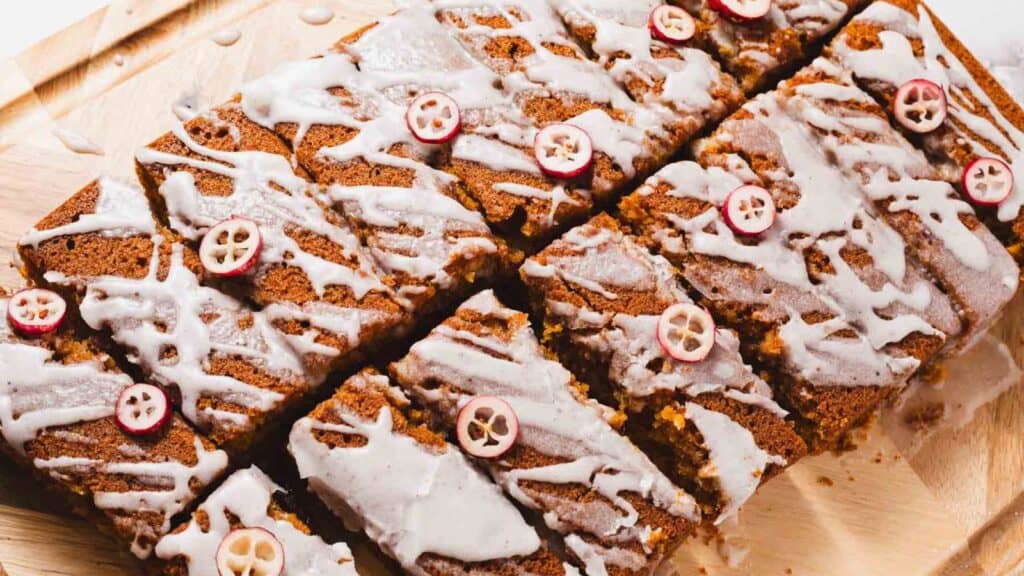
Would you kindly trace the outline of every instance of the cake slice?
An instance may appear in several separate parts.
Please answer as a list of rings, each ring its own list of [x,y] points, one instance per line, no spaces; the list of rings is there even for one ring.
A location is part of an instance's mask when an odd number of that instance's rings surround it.
[[[635,2],[610,3],[603,0],[554,0],[552,4],[565,23],[575,39],[596,55],[598,61],[627,93],[638,102],[653,109],[666,108],[663,112],[674,142],[681,146],[708,125],[716,123],[737,108],[744,98],[734,78],[725,73],[708,53],[695,47],[696,42],[658,39],[658,32],[652,32],[653,23],[668,7],[660,0],[643,0]],[[696,34],[697,23],[692,21],[692,33],[685,30],[686,22],[677,24],[682,35],[689,33]],[[670,14],[662,18],[679,17]]]
[[[964,329],[958,345],[964,347],[973,344],[992,324],[1015,293],[1019,282],[1019,271],[1013,259],[976,215],[970,205],[959,198],[954,188],[942,180],[930,161],[889,124],[885,111],[855,85],[852,75],[825,59],[819,59],[781,86],[775,99],[791,114],[810,129],[816,142],[846,177],[855,183],[875,212],[900,234],[910,252],[954,302],[963,319]]]
[[[752,94],[767,87],[809,59],[826,36],[838,28],[852,14],[869,4],[871,0],[781,0],[749,2],[740,2],[717,0],[671,0],[683,7],[700,21],[700,35],[696,40],[715,54],[726,70],[736,77],[746,94]],[[728,5],[764,6],[768,11],[761,16],[749,19],[740,18],[730,11]]]
[[[401,40],[360,40],[357,34],[342,40],[331,51],[311,60],[289,63],[242,88],[242,106],[250,118],[284,137],[296,152],[296,157],[320,185],[328,200],[344,215],[369,248],[381,268],[394,277],[400,295],[417,314],[441,308],[469,291],[472,287],[508,270],[510,255],[504,243],[493,236],[474,202],[465,195],[457,179],[429,166],[442,145],[419,142],[407,123],[406,114],[414,100],[437,92],[454,99],[461,108],[464,127],[500,113],[500,107],[493,104],[491,80],[480,66],[471,67],[437,43],[427,49],[421,39],[439,24],[418,21]],[[365,34],[381,35],[410,17],[402,13],[380,22]],[[424,48],[423,54],[410,52],[410,45]],[[461,51],[452,38],[447,41]]]
[[[10,319],[10,313],[29,292],[0,297],[0,373],[4,374],[0,389],[0,450],[26,469],[34,472],[40,483],[66,499],[72,509],[124,543],[140,560],[149,558],[157,541],[171,529],[172,517],[190,508],[195,500],[224,473],[228,466],[227,456],[198,434],[165,403],[162,424],[147,434],[131,434],[122,427],[117,408],[122,392],[136,384],[91,340],[75,339],[69,319],[46,334],[31,337],[20,334]]]
[[[531,328],[527,314],[504,307],[490,290],[472,297],[425,339],[413,345],[408,355],[391,366],[392,378],[415,398],[438,413],[448,430],[464,431],[457,425],[472,401],[489,402],[498,399],[509,408],[518,433],[505,453],[495,459],[478,458],[508,495],[543,518],[548,527],[562,534],[568,549],[590,574],[650,574],[692,530],[701,517],[694,498],[672,484],[635,446],[606,422],[608,409],[586,398],[585,389],[558,363],[547,358]],[[462,447],[471,457],[483,454],[467,443]]]
[[[137,171],[155,205],[162,208],[171,227],[200,251],[217,249],[217,243],[206,235],[212,231],[229,248],[241,243],[234,232],[216,226],[222,222],[251,227],[260,240],[252,263],[243,269],[211,270],[210,276],[221,275],[224,283],[262,306],[279,329],[310,344],[303,350],[312,370],[322,373],[354,365],[364,351],[392,335],[409,321],[385,278],[343,220],[317,201],[301,170],[293,171],[287,146],[272,132],[247,119],[239,102],[232,102],[190,120],[137,152]]]
[[[286,574],[307,574],[321,576],[353,576],[357,574],[353,557],[347,545],[342,542],[328,545],[279,500],[284,491],[258,468],[252,467],[234,473],[201,504],[190,520],[181,524],[170,534],[162,538],[155,548],[156,557],[164,561],[162,575],[167,576],[216,576],[224,574],[223,567],[233,570],[229,574],[279,574],[273,571],[280,566]]]
[[[435,576],[453,574],[505,575],[518,574],[545,576],[577,573],[552,554],[535,530],[524,521],[519,511],[453,446],[426,425],[422,413],[412,408],[401,390],[390,385],[388,378],[368,368],[346,381],[335,395],[293,426],[288,447],[309,487],[350,529],[361,529],[410,574]]]
[[[664,107],[651,107],[636,103],[616,83],[603,67],[589,60],[584,50],[572,40],[560,19],[547,2],[540,0],[506,2],[491,0],[468,2],[434,0],[429,3],[436,18],[461,42],[472,56],[499,75],[502,87],[522,113],[541,130],[559,128],[567,124],[583,130],[592,149],[592,165],[583,172],[569,171],[551,192],[556,204],[585,201],[600,205],[614,198],[633,180],[646,174],[679,148],[668,128],[678,118]],[[506,195],[544,198],[548,193],[535,187],[503,182],[502,172],[515,166],[506,165],[507,155],[481,154],[462,171],[457,171],[475,196],[499,191]],[[549,215],[526,212],[528,232],[549,238],[560,229]],[[522,145],[532,147],[535,141],[532,137]],[[545,221],[531,222],[536,216],[544,216]]]
[[[961,184],[966,170],[975,160],[993,158],[1008,165],[1017,182],[1009,197],[994,206],[974,205],[976,209],[1018,260],[1024,259],[1024,215],[1021,211],[1024,201],[1024,164],[1021,160],[1024,147],[1024,111],[987,70],[953,35],[945,25],[920,0],[882,0],[871,5],[840,32],[830,45],[827,55],[853,74],[858,84],[891,110],[898,91],[905,83],[922,78],[935,82],[945,90],[947,114],[937,129],[925,134],[911,135],[913,141],[921,146],[942,178],[952,183]]]
[[[524,264],[520,271],[534,309],[543,322],[544,334],[562,360],[599,398],[620,407],[627,415],[627,431],[676,481],[697,495],[706,508],[707,516],[719,522],[733,515],[762,482],[806,454],[806,446],[786,419],[787,413],[774,402],[770,388],[743,363],[736,336],[728,330],[715,330],[710,321],[702,326],[701,357],[679,357],[659,334],[663,318],[682,308],[704,314],[681,288],[669,261],[653,255],[623,231],[612,217],[603,214],[576,228]]]
[[[30,277],[62,293],[71,304],[77,302],[79,315],[90,328],[105,331],[134,365],[171,392],[186,418],[221,447],[244,459],[248,446],[267,433],[290,407],[303,403],[322,377],[307,371],[297,351],[317,350],[312,335],[286,336],[274,328],[271,316],[250,310],[230,296],[202,284],[204,271],[197,255],[173,233],[154,221],[142,189],[108,179],[100,179],[85,187],[34,226],[20,241],[19,252]]]

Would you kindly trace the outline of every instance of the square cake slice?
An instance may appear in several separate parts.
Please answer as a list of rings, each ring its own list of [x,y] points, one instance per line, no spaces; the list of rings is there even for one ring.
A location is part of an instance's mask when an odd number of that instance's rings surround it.
[[[770,388],[742,361],[737,337],[728,330],[715,329],[709,313],[696,306],[680,285],[670,262],[651,253],[623,230],[611,216],[601,215],[576,228],[524,264],[520,272],[537,315],[543,319],[544,334],[563,360],[591,389],[596,396],[620,407],[627,417],[627,431],[677,482],[695,493],[707,509],[707,516],[718,522],[734,514],[762,482],[806,454],[806,446],[787,420],[787,413],[774,402]],[[662,321],[675,323],[674,310],[691,311],[694,315],[684,326],[701,345],[684,345],[685,350],[700,349],[705,357],[688,357],[671,345],[672,333],[662,330]]]
[[[37,476],[42,484],[67,499],[70,508],[120,540],[140,559],[149,558],[157,541],[171,530],[172,517],[192,507],[195,500],[227,470],[229,458],[194,430],[165,403],[166,419],[156,430],[143,434],[129,433],[119,419],[116,408],[123,392],[135,384],[92,340],[75,339],[69,318],[53,332],[39,336],[25,336],[8,320],[10,307],[25,305],[18,301],[30,295],[26,290],[0,299],[0,406],[0,451]]]
[[[522,574],[528,576],[558,576],[578,573],[552,553],[533,527],[526,523],[518,509],[452,445],[425,424],[423,413],[413,408],[401,390],[391,385],[387,377],[368,369],[348,379],[331,398],[293,426],[288,447],[297,464],[300,476],[308,482],[309,487],[351,529],[361,529],[409,573],[419,576]]]
[[[274,328],[272,318],[203,283],[204,270],[196,253],[175,234],[155,222],[141,188],[102,178],[90,184],[44,218],[20,240],[19,251],[27,271],[37,282],[48,284],[78,306],[77,312],[91,329],[104,330],[130,361],[171,392],[186,418],[221,447],[244,459],[246,448],[269,431],[287,409],[304,401],[323,377],[307,370],[298,351],[319,350],[311,337],[287,336]]]
[[[204,259],[210,277],[221,276],[223,284],[263,306],[277,327],[300,340],[313,342],[304,352],[313,370],[323,373],[353,365],[367,349],[393,335],[409,321],[385,277],[342,218],[316,200],[316,192],[303,177],[304,171],[293,171],[287,146],[273,133],[247,118],[240,102],[231,102],[182,124],[136,153],[137,170],[154,206],[160,206],[173,230],[190,241],[197,252],[209,251],[212,259],[219,249],[241,251],[248,237],[240,238],[235,230],[259,236],[252,263],[240,262],[215,269]]]
[[[978,160],[993,159],[1003,162],[1013,176],[1009,196],[993,205],[975,205],[975,209],[1019,261],[1024,261],[1024,135],[1024,111],[991,74],[987,66],[977,60],[921,0],[881,0],[874,3],[851,21],[836,37],[827,50],[827,55],[842,67],[852,72],[857,83],[883,104],[892,117],[893,103],[900,88],[912,80],[925,79],[935,83],[945,91],[946,117],[935,130],[922,134],[908,134],[914,143],[921,146],[943,179],[960,186],[966,200],[971,197],[962,186],[969,167]],[[995,198],[1006,193],[1004,188]]]
[[[164,562],[162,574],[166,576],[219,576],[225,566],[234,571],[228,574],[247,574],[256,575],[277,573],[272,571],[280,565],[286,574],[306,574],[320,576],[354,576],[358,574],[352,554],[345,542],[328,544],[311,530],[279,497],[284,491],[256,466],[236,472],[204,500],[190,520],[181,524],[157,544],[154,554]]]
[[[413,345],[408,355],[391,366],[392,377],[409,393],[436,412],[450,432],[470,433],[463,410],[473,410],[474,401],[488,411],[495,398],[505,403],[514,422],[514,442],[499,458],[477,459],[514,500],[533,511],[552,529],[562,534],[568,549],[591,574],[650,574],[701,521],[696,501],[664,476],[648,458],[606,421],[615,412],[587,398],[584,387],[560,364],[547,358],[532,329],[527,314],[505,307],[490,290],[472,297],[425,339]],[[481,455],[470,442],[462,447],[471,457]]]

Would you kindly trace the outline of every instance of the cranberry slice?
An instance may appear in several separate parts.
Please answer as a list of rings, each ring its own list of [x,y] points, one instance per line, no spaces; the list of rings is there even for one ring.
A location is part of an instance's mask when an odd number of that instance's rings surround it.
[[[654,38],[673,44],[680,44],[692,38],[696,32],[696,23],[692,16],[684,10],[676,6],[662,5],[652,11],[649,20],[649,27]]]
[[[758,20],[767,15],[770,10],[772,2],[771,0],[708,0],[708,7],[722,14],[735,21],[743,23]]]
[[[406,122],[411,132],[419,141],[430,144],[437,144],[446,142],[454,138],[461,128],[461,115],[459,107],[455,100],[445,94],[437,92],[432,92],[421,95],[413,100],[409,106],[406,115]]]
[[[591,139],[587,132],[575,126],[568,124],[553,124],[542,129],[536,136],[534,146],[535,156],[542,171],[557,178],[570,178],[580,175],[590,167],[593,159],[593,148]]]
[[[497,397],[483,396],[472,399],[459,412],[456,424],[456,430],[458,441],[464,450],[474,456],[487,459],[498,458],[509,450],[515,443],[519,430],[518,419],[512,407],[505,401]]]
[[[668,355],[681,362],[694,363],[704,360],[710,353],[715,343],[715,322],[707,311],[693,304],[681,303],[669,307],[662,313],[657,326],[657,337],[660,344]]]
[[[222,540],[216,552],[216,565],[220,576],[281,576],[285,568],[285,550],[279,539],[268,530],[261,528],[241,528],[232,530]]]
[[[140,383],[129,386],[122,391],[116,403],[115,419],[119,428],[130,435],[137,436],[148,435],[162,428],[171,417],[171,403],[165,391],[159,387],[149,384]]]
[[[237,276],[246,272],[255,264],[262,248],[262,240],[258,225],[249,219],[238,217],[232,217],[217,224],[208,231],[201,242],[199,254],[204,268],[216,276],[227,277]]]
[[[914,79],[901,86],[897,92],[893,105],[893,111],[898,122],[907,129],[916,133],[923,134],[931,132],[939,128],[946,119],[948,106],[945,92],[941,86],[929,80],[923,79]]]
[[[970,163],[962,174],[962,186],[965,193],[974,204],[982,206],[995,206],[1001,204],[1012,194],[1015,184],[1015,178],[1011,167],[1001,160],[996,158],[979,158]]]
[[[24,336],[37,336],[53,332],[58,329],[65,319],[67,309],[67,305],[63,298],[53,291],[40,288],[28,288],[15,293],[9,300],[7,306],[7,318],[10,325],[19,333]]]
[[[755,236],[761,234],[771,228],[775,221],[776,213],[774,202],[768,191],[761,187],[752,185],[744,185],[734,190],[727,196],[723,206],[723,218],[727,225],[737,234],[745,236]]]

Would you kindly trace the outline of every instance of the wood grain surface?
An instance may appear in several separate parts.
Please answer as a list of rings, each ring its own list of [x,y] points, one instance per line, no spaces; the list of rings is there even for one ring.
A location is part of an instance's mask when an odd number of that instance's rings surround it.
[[[340,36],[394,9],[390,1],[358,0],[137,0],[119,1],[13,59],[0,62],[0,216],[0,287],[16,287],[22,283],[12,265],[16,239],[34,222],[99,173],[133,178],[132,151],[173,126],[172,104],[190,96],[204,109],[225,100],[242,84],[286,60],[312,56]],[[662,569],[663,574],[882,576],[998,576],[1024,574],[1024,387],[1017,385],[999,399],[981,409],[969,426],[936,434],[911,455],[881,424],[869,429],[855,452],[808,458],[765,486],[743,511],[741,524],[719,538],[703,538],[687,544]],[[113,543],[79,520],[66,516],[47,494],[6,464],[0,464],[0,563],[10,576],[117,576],[137,574],[135,566]],[[1020,318],[1024,317],[1024,298],[1017,298],[994,333],[1012,348],[1018,362],[1024,359]],[[67,150],[52,132],[59,127],[86,137],[103,148],[104,155],[80,155]],[[313,5],[328,5],[337,14],[329,24],[313,27],[299,20],[299,11]],[[242,38],[230,47],[217,46],[210,37],[225,28],[238,28]],[[313,510],[316,527],[333,539],[342,533],[322,510]],[[387,573],[389,568],[358,545],[356,550],[372,573]],[[719,552],[731,549],[734,561],[746,551],[746,560],[730,569]],[[281,453],[260,455],[267,462],[285,458]],[[312,499],[302,499],[308,507],[317,507]]]

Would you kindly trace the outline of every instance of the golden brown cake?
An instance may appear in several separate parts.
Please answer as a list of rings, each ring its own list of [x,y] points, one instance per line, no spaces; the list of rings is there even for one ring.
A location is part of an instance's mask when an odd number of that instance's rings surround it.
[[[1024,235],[1024,175],[1021,171],[1024,142],[1024,110],[935,15],[920,0],[880,0],[869,7],[840,32],[828,48],[827,55],[839,65],[853,73],[858,84],[890,109],[899,88],[907,82],[923,77],[938,84],[946,91],[947,116],[939,127],[930,133],[911,136],[911,140],[922,148],[943,179],[961,185],[966,170],[976,159],[997,158],[1009,167],[1017,182],[1010,196],[996,206],[975,206],[976,210],[1020,262],[1023,258],[1022,239]]]
[[[702,312],[682,289],[669,261],[652,254],[628,234],[610,216],[602,215],[572,230],[523,265],[520,271],[535,311],[543,320],[544,334],[561,358],[590,388],[594,395],[624,411],[631,437],[678,482],[698,496],[707,509],[707,516],[717,522],[733,515],[762,482],[805,454],[806,447],[787,421],[787,413],[774,402],[770,388],[743,363],[735,333],[703,325],[703,357],[678,358],[662,338],[662,323],[673,310],[681,307]]]
[[[67,500],[70,508],[121,541],[140,559],[149,558],[158,539],[171,530],[173,516],[191,508],[195,500],[227,470],[227,455],[197,433],[180,416],[170,415],[154,432],[140,435],[129,434],[118,422],[117,406],[120,395],[135,383],[91,340],[77,340],[69,322],[44,336],[26,337],[17,332],[7,318],[12,297],[0,296],[0,371],[4,374],[0,392],[0,451],[34,474],[41,484]]]
[[[649,574],[689,535],[701,518],[696,501],[664,476],[633,444],[606,422],[615,412],[587,398],[585,390],[563,366],[547,358],[532,329],[527,314],[503,306],[490,290],[472,297],[428,337],[413,345],[408,355],[391,366],[392,377],[406,391],[436,412],[448,430],[457,432],[464,451],[484,466],[508,494],[561,534],[578,564],[593,572],[614,575]],[[499,457],[487,459],[487,445],[466,440],[467,428],[459,426],[474,399],[485,404],[496,399],[506,404],[514,421],[513,442]],[[568,470],[577,470],[567,478]]]
[[[318,201],[302,170],[293,171],[288,147],[273,133],[247,118],[240,103],[234,101],[191,119],[137,152],[137,170],[155,206],[161,207],[174,231],[193,242],[193,248],[202,253],[207,234],[221,221],[241,217],[255,224],[261,247],[250,269],[222,280],[223,285],[263,306],[276,328],[288,334],[293,343],[303,343],[303,355],[312,371],[321,373],[355,364],[365,350],[392,336],[410,320],[392,291],[391,279],[382,273],[343,219]]]
[[[321,381],[320,375],[308,372],[291,341],[304,351],[315,344],[274,330],[271,316],[247,308],[239,301],[203,284],[203,269],[195,252],[153,219],[142,189],[105,178],[88,185],[40,222],[20,240],[19,250],[30,277],[63,293],[90,329],[105,331],[130,362],[171,392],[186,418],[218,445],[245,459],[248,446],[265,434],[289,407],[302,403]]]
[[[348,379],[331,398],[293,426],[288,449],[297,462],[299,474],[328,507],[351,527],[359,527],[408,572],[417,576],[525,574],[539,576],[562,576],[576,571],[566,567],[493,483],[482,475],[459,451],[425,423],[423,413],[413,408],[401,390],[391,385],[387,377],[368,369]]]
[[[321,576],[356,576],[357,572],[351,552],[345,543],[327,544],[318,536],[293,512],[279,501],[283,490],[258,468],[251,467],[234,473],[202,502],[190,520],[181,524],[170,534],[162,538],[155,548],[155,555],[164,562],[162,574],[166,576],[196,576],[217,575],[219,566],[226,565],[240,574],[248,567],[253,575],[272,574],[271,567],[284,563],[288,571]],[[237,550],[229,550],[232,543],[237,546]]]

